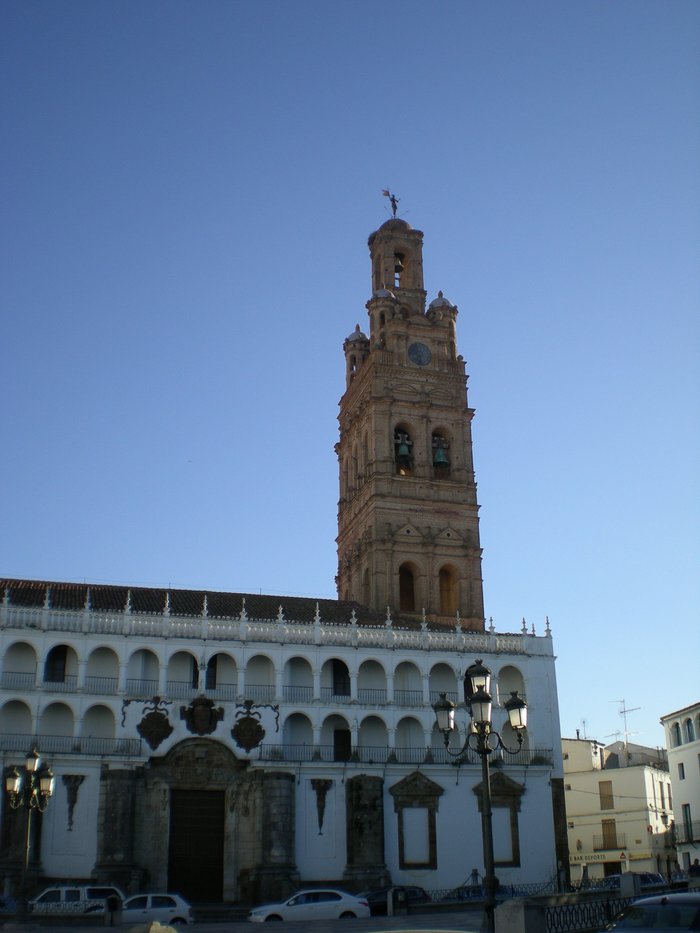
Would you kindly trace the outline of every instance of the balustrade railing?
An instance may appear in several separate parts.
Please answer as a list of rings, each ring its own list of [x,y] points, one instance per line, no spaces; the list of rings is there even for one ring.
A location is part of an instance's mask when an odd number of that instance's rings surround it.
[[[619,832],[611,832],[611,833],[600,835],[593,835],[593,851],[618,850],[626,848],[626,834]]]
[[[5,689],[26,690],[33,689],[36,684],[36,673],[4,671],[0,679],[0,686]]]
[[[305,703],[313,700],[313,686],[301,686],[285,685],[283,688],[283,696],[286,701],[296,703]]]
[[[114,677],[95,676],[89,675],[85,677],[85,691],[92,694],[113,694],[117,693],[118,685],[118,678]]]
[[[423,705],[423,694],[422,690],[416,690],[394,689],[394,701],[397,706],[408,707],[418,707]]]
[[[29,748],[36,747],[44,757],[53,754],[78,754],[91,756],[114,756],[137,757],[141,755],[142,739],[132,738],[110,738],[90,736],[65,736],[45,734],[18,734],[0,733],[0,750],[7,752],[18,752],[24,756]]]
[[[358,688],[357,693],[358,702],[363,705],[370,706],[376,706],[385,705],[387,701],[387,690],[380,688]]]
[[[351,761],[366,764],[381,764],[390,763],[424,765],[422,764],[453,765],[457,762],[443,746],[435,747],[425,747],[353,746],[349,754],[344,754],[331,745],[323,745],[284,743],[279,744],[263,743],[259,748],[260,760],[301,761],[317,760],[324,761]],[[523,749],[518,756],[513,755],[506,759],[497,752],[490,756],[492,767],[529,766],[552,762],[553,756],[552,750],[535,749],[537,750]],[[476,753],[469,751],[457,763],[461,766],[480,766],[482,760]]]

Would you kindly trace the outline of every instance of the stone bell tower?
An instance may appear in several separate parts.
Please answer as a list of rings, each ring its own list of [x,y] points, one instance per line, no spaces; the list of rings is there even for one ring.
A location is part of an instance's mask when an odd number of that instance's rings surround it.
[[[457,354],[455,325],[458,309],[441,294],[426,307],[422,261],[423,233],[394,217],[369,236],[373,295],[367,303],[369,337],[358,327],[344,342],[347,388],[340,402],[340,440],[336,448],[340,466],[340,481],[337,584],[339,598],[355,600],[378,611],[420,616],[424,610],[429,619],[453,626],[458,615],[464,629],[483,630],[484,622],[478,513],[472,456],[471,421],[474,411],[468,407],[464,359]]]

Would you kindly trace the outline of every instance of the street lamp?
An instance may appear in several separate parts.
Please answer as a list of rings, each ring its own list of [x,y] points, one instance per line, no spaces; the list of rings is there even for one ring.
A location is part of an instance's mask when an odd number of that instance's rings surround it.
[[[481,757],[482,773],[482,831],[485,872],[483,880],[484,898],[484,909],[482,928],[489,933],[495,931],[494,916],[498,881],[495,875],[494,862],[489,756],[500,748],[514,755],[522,749],[523,735],[527,725],[527,705],[516,691],[512,691],[510,699],[504,703],[511,728],[516,732],[518,749],[511,749],[506,746],[498,732],[493,729],[491,720],[492,698],[490,692],[491,672],[479,658],[466,670],[464,678],[464,688],[465,702],[471,717],[465,741],[461,749],[455,752],[449,749],[450,734],[455,728],[455,706],[442,692],[434,706],[438,728],[443,734],[447,754],[456,758],[463,757],[469,748]]]
[[[7,772],[5,779],[5,788],[9,805],[13,810],[26,809],[26,836],[20,895],[17,902],[17,919],[25,919],[27,911],[28,872],[30,856],[32,816],[33,811],[45,812],[54,790],[54,775],[49,767],[41,764],[41,760],[37,749],[32,749],[26,756],[24,768],[20,770],[15,766]]]

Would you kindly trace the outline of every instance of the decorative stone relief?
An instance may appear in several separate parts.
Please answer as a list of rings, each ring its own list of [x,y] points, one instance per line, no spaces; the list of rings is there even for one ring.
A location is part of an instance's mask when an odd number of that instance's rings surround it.
[[[223,706],[215,708],[213,700],[203,696],[198,696],[191,702],[189,706],[180,708],[180,718],[185,721],[187,729],[192,733],[201,736],[210,734],[214,732],[219,722],[223,720],[224,712]]]
[[[72,832],[73,826],[73,819],[74,809],[77,802],[78,792],[79,788],[85,779],[85,775],[79,774],[66,774],[62,776],[62,780],[67,792],[68,814],[68,821],[67,830]]]
[[[322,831],[327,793],[333,785],[333,781],[329,779],[311,779],[311,785],[316,795],[317,816],[318,816],[319,835],[323,835]]]
[[[266,708],[275,711],[275,718],[276,732],[279,732],[279,706],[268,704],[256,704],[251,700],[245,700],[243,704],[237,704],[236,721],[231,731],[231,735],[239,747],[244,749],[247,753],[260,745],[266,733],[261,722],[261,715],[258,710]]]
[[[171,701],[163,700],[158,696],[154,696],[152,700],[144,704],[143,711],[143,717],[136,727],[138,732],[145,740],[151,749],[154,750],[173,733],[173,727],[168,718],[166,707],[172,705]]]

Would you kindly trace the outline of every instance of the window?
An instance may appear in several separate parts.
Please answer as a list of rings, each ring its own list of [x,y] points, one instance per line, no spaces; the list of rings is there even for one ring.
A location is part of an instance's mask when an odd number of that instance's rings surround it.
[[[692,720],[689,718],[684,722],[686,742],[691,742],[695,741],[695,733],[694,726]]]
[[[349,729],[335,729],[333,733],[333,741],[334,761],[349,761],[351,757],[351,734]]]
[[[199,685],[199,667],[196,659],[191,657],[191,684],[192,688],[197,689]]]
[[[217,683],[217,657],[216,655],[209,659],[207,664],[205,682],[205,689],[210,690],[216,689]]]
[[[177,906],[174,900],[170,897],[166,895],[152,895],[152,907],[162,907],[173,908]]]
[[[137,896],[129,899],[128,904],[126,905],[129,910],[141,909],[142,910],[147,908],[148,904],[148,900],[147,896]]]
[[[47,682],[64,682],[66,674],[67,650],[67,646],[63,645],[57,645],[50,650],[45,663],[44,672],[44,680]]]
[[[682,815],[683,825],[686,831],[688,840],[692,840],[692,834],[691,830],[692,824],[691,811],[690,804],[682,804]]]
[[[347,666],[340,659],[332,659],[332,692],[334,696],[350,696],[350,679]]]
[[[608,780],[599,782],[599,787],[600,809],[605,810],[614,809],[614,802],[612,781]]]
[[[664,784],[660,782],[659,785],[660,792],[661,808],[664,809],[666,808],[665,795],[665,789]]]
[[[668,808],[671,809],[673,808],[672,795],[671,789],[671,785],[670,782],[667,786],[667,790]]]
[[[407,564],[402,564],[399,569],[399,606],[401,611],[406,611],[411,612],[415,611],[415,584],[413,572]]]
[[[449,567],[442,567],[439,572],[440,615],[455,616],[459,607],[458,602],[458,589],[457,576],[454,570]]]
[[[671,731],[672,746],[676,747],[682,744],[681,730],[680,723],[677,722],[673,724]]]
[[[602,833],[603,849],[613,849],[618,848],[616,829],[616,822],[613,818],[608,820],[602,820]]]

